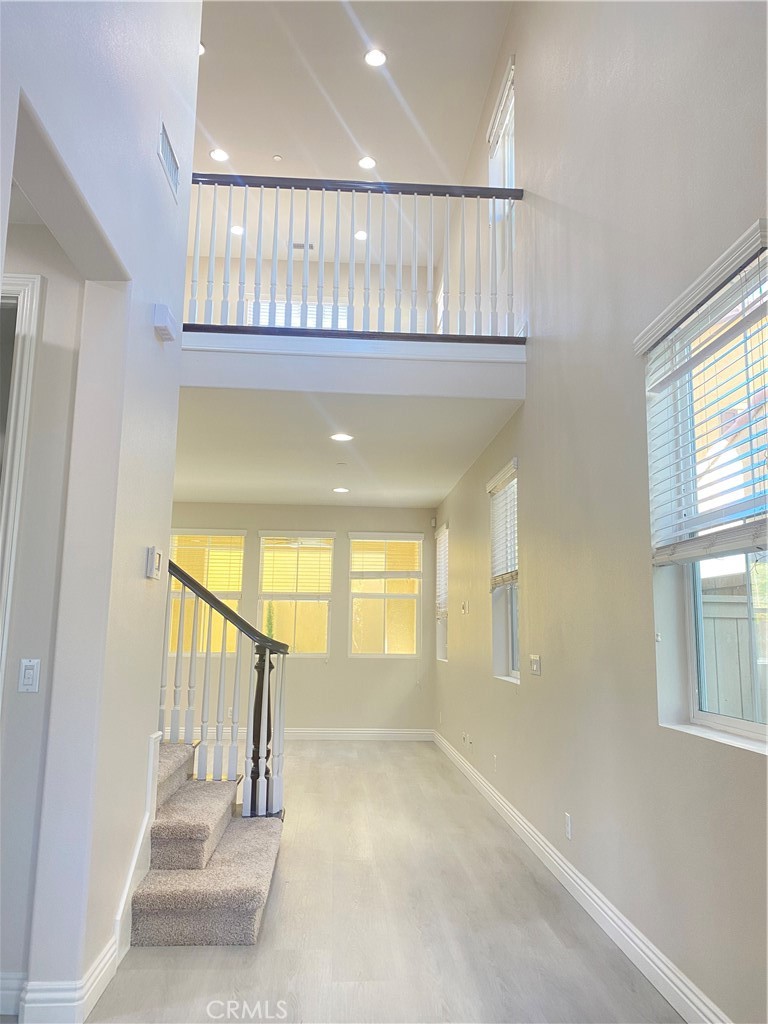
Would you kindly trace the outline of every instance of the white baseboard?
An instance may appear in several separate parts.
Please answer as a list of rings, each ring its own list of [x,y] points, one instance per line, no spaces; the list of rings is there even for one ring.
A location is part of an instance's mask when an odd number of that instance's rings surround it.
[[[285,732],[286,738],[297,739],[328,740],[347,740],[356,741],[360,740],[389,741],[432,741],[435,737],[432,729],[362,728],[318,728],[286,727]]]
[[[145,810],[139,828],[132,855],[130,866],[115,918],[115,936],[118,964],[130,948],[132,919],[131,900],[134,892],[139,883],[149,870],[151,857],[150,840],[150,831],[156,810],[159,751],[162,733],[158,731],[150,735],[148,743],[148,754],[145,795]]]
[[[521,814],[436,730],[433,735],[434,741],[553,874],[662,995],[689,1024],[730,1024],[729,1018],[641,932]]]
[[[23,986],[19,1009],[19,1024],[83,1024],[117,970],[117,943],[113,936],[93,963],[83,979],[75,982],[28,982]]]
[[[16,1016],[18,1013],[21,993],[26,979],[26,973],[2,972],[0,976],[0,1015]]]

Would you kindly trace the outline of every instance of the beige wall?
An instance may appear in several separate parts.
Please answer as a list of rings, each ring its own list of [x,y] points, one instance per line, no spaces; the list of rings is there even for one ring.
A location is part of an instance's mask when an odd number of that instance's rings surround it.
[[[4,687],[1,726],[0,769],[2,857],[0,912],[0,957],[4,971],[17,972],[24,970],[34,873],[52,664],[73,399],[84,282],[45,227],[12,225],[9,229],[5,268],[7,273],[41,275],[46,279],[43,295],[43,326],[34,365],[27,447],[27,470],[23,480],[12,609],[9,627],[7,659],[8,686]],[[41,659],[39,694],[19,694],[16,689],[19,661],[23,656]]]
[[[229,529],[246,531],[242,615],[258,626],[259,531],[334,531],[335,536],[328,658],[290,655],[287,667],[287,726],[325,728],[431,728],[434,699],[434,529],[429,525],[434,511],[384,508],[287,507],[254,505],[177,503],[174,507],[173,528],[186,530]],[[421,656],[417,658],[357,658],[349,656],[349,555],[348,532],[415,532],[424,533]]]
[[[766,764],[762,755],[658,726],[642,361],[633,355],[632,338],[765,211],[765,10],[758,4],[517,4],[503,44],[467,178],[482,181],[486,160],[482,135],[509,55],[516,54],[516,179],[527,195],[518,208],[515,280],[521,317],[529,322],[527,402],[442,504],[437,522],[450,522],[449,662],[437,668],[437,711],[444,736],[462,752],[461,731],[472,734],[470,761],[735,1022],[765,1020],[765,946]],[[492,678],[487,482],[513,455],[519,458],[521,649],[524,665],[520,687]],[[541,678],[526,671],[529,653],[541,655]],[[564,840],[565,811],[573,816],[574,839]],[[469,598],[471,614],[461,617],[458,605]]]

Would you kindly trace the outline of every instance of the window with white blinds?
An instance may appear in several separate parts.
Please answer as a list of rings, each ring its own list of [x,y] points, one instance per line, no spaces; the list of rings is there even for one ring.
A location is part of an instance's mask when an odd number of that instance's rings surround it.
[[[310,536],[262,534],[260,556],[260,628],[265,634],[288,644],[292,653],[322,655],[328,653],[328,631],[333,560],[333,538],[328,536]]]
[[[487,485],[491,504],[491,588],[494,589],[517,582],[518,558],[517,496],[517,462],[515,460]]]
[[[765,547],[768,470],[768,421],[766,417],[766,385],[768,366],[768,253],[758,255],[704,304],[655,346],[648,357],[647,372],[649,465],[653,547],[656,563],[692,560],[707,554],[722,554]]]
[[[245,534],[213,533],[195,534],[178,532],[172,535],[171,542],[170,559],[234,611],[239,612],[242,590]],[[173,577],[171,583],[171,619],[169,633],[169,648],[171,653],[176,653],[181,607],[181,584]],[[184,654],[191,653],[193,601],[187,601],[184,608]],[[214,615],[211,625],[211,652],[221,653],[223,628],[221,616]],[[198,653],[203,651],[207,635],[209,608],[203,603],[200,610],[201,619],[198,631]],[[235,631],[230,629],[227,634],[227,653],[233,653],[236,645]]]
[[[419,651],[420,604],[422,573],[422,534],[383,534],[350,534],[351,655],[364,656],[416,656]]]
[[[436,653],[438,660],[447,660],[448,591],[449,530],[447,525],[443,525],[436,533]]]

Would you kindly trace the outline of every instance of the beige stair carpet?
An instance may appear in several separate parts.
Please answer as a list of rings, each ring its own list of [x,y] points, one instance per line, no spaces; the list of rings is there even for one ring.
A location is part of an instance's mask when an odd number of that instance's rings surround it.
[[[157,788],[157,807],[162,806],[189,778],[193,773],[194,751],[194,746],[190,744],[172,743],[160,743]]]
[[[138,945],[250,945],[256,942],[261,919],[277,857],[283,822],[278,818],[233,818],[227,828],[206,868],[202,870],[151,870],[134,893],[132,943]]]
[[[176,870],[205,868],[220,839],[231,820],[237,789],[237,782],[189,780],[185,782],[158,810],[151,829],[151,864],[153,868]]]

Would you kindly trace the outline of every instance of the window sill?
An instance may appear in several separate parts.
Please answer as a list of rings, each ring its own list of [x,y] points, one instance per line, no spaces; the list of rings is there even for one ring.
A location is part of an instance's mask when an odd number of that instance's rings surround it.
[[[520,685],[521,681],[520,673],[508,676],[498,675],[494,675],[493,678],[500,681],[505,682],[512,683],[516,685]]]
[[[392,660],[416,660],[420,658],[420,654],[397,654],[375,653],[369,654],[350,652],[349,657],[353,659],[369,659]]]
[[[696,723],[685,723],[663,722],[659,724],[664,728],[672,729],[764,755],[768,755],[768,743],[763,739],[748,736]]]
[[[440,663],[447,664],[448,660],[449,659],[447,657],[443,658],[437,656],[436,661]]]

